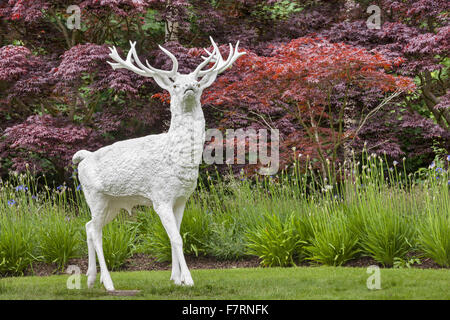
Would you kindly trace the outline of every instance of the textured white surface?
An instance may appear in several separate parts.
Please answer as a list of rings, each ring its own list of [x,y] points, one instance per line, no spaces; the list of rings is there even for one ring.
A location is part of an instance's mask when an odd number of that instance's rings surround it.
[[[130,211],[135,205],[153,205],[170,239],[172,248],[172,273],[171,278],[176,284],[193,285],[193,281],[185,261],[182,246],[182,239],[179,232],[186,201],[196,186],[205,137],[205,122],[200,102],[202,91],[213,83],[219,73],[227,69],[243,52],[239,53],[230,45],[230,53],[228,59],[224,61],[216,45],[211,39],[214,49],[195,71],[187,75],[177,73],[178,64],[174,56],[164,48],[160,47],[172,60],[173,66],[171,71],[158,70],[150,66],[147,61],[145,67],[140,61],[135,50],[135,43],[131,43],[131,47],[126,60],[121,59],[114,47],[109,56],[117,63],[110,63],[114,69],[125,68],[143,76],[152,77],[163,88],[169,91],[171,98],[171,124],[167,133],[126,140],[101,148],[94,152],[83,150],[77,152],[73,157],[73,162],[78,164],[78,175],[87,202],[91,210],[92,220],[86,224],[89,257],[88,278],[88,287],[92,287],[95,281],[97,272],[96,263],[96,255],[99,261],[101,274],[100,280],[108,291],[115,290],[105,262],[102,246],[102,228],[116,216],[121,208]],[[206,70],[202,70],[210,62],[214,62],[214,66]]]

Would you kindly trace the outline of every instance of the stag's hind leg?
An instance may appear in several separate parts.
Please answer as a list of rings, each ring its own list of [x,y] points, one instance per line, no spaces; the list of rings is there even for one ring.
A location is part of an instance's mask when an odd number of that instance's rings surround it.
[[[90,226],[92,222],[92,220],[86,224],[87,246],[88,244],[88,270],[86,275],[88,276],[87,283],[88,288],[92,288],[95,282],[97,273],[96,260],[96,255],[94,243],[90,230],[91,228]]]
[[[92,249],[92,244],[96,253],[100,266],[101,275],[100,277],[100,281],[108,291],[114,291],[114,286],[105,262],[102,244],[102,230],[105,224],[109,222],[115,216],[108,207],[108,201],[104,197],[100,196],[95,201],[91,198],[92,201],[88,201],[92,215],[92,220],[86,224],[86,229],[88,241],[88,246],[90,242],[91,244],[89,255],[88,287],[91,281],[95,281],[96,269],[96,264],[94,251]]]

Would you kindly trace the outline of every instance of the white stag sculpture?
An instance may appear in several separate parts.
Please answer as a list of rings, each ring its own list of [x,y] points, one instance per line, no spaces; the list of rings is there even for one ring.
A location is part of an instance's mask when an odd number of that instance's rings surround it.
[[[90,207],[92,218],[86,225],[89,260],[87,275],[87,284],[90,289],[93,285],[97,275],[96,260],[97,255],[100,266],[100,281],[108,291],[113,291],[114,287],[105,262],[102,245],[102,228],[108,223],[113,220],[122,208],[130,212],[135,205],[153,205],[169,237],[172,250],[172,269],[171,280],[178,285],[194,285],[183,254],[182,239],[179,232],[186,202],[196,186],[205,138],[205,122],[200,100],[202,91],[213,83],[218,74],[230,67],[235,60],[246,52],[238,52],[239,41],[234,49],[230,43],[230,52],[227,59],[223,60],[218,47],[210,38],[214,49],[211,53],[205,49],[209,56],[190,74],[178,74],[178,63],[174,55],[160,46],[161,50],[171,58],[173,65],[172,70],[168,71],[156,69],[146,61],[146,66],[139,60],[134,43],[130,42],[131,46],[125,61],[120,57],[115,47],[111,48],[110,56],[116,63],[109,63],[114,69],[125,68],[145,77],[152,77],[160,87],[168,91],[171,97],[170,109],[171,113],[170,129],[165,133],[121,141],[92,152],[84,150],[78,151],[73,157],[73,162],[78,164],[78,174],[87,203]],[[203,70],[210,63],[214,63],[211,68]]]

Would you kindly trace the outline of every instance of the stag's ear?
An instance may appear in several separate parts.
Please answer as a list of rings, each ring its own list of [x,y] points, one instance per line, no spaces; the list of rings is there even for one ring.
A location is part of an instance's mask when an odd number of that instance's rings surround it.
[[[172,87],[171,79],[170,81],[169,78],[162,76],[157,75],[153,75],[152,77],[157,84],[163,89],[167,90],[168,92]]]
[[[215,81],[218,74],[217,72],[212,72],[203,76],[201,80],[199,81],[200,87],[201,91],[202,90],[208,87]]]

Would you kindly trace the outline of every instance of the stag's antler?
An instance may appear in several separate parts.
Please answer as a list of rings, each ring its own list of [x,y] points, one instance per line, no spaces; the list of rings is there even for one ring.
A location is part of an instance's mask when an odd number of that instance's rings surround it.
[[[194,72],[198,78],[212,72],[214,72],[218,74],[224,71],[232,65],[238,58],[247,53],[243,52],[238,52],[239,41],[238,40],[234,49],[230,43],[229,45],[230,49],[228,59],[224,61],[219,49],[211,36],[210,39],[214,49],[211,54],[208,50],[204,49],[208,54],[208,57],[202,57],[204,60],[196,69]],[[204,70],[200,70],[210,62],[216,62],[210,69]]]
[[[131,47],[128,53],[126,60],[123,60],[119,55],[115,47],[109,48],[111,52],[109,56],[118,63],[107,62],[115,69],[124,68],[146,77],[161,76],[172,77],[176,75],[178,70],[178,64],[177,60],[174,55],[164,48],[160,46],[159,47],[165,54],[169,56],[172,61],[173,66],[171,71],[157,69],[153,67],[146,61],[146,66],[140,61],[137,55],[135,47],[136,42],[130,42]],[[137,68],[133,63],[133,59],[138,66]]]

